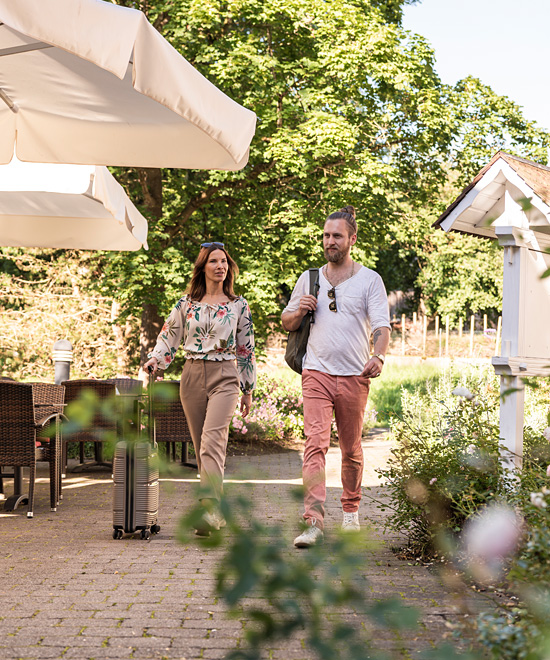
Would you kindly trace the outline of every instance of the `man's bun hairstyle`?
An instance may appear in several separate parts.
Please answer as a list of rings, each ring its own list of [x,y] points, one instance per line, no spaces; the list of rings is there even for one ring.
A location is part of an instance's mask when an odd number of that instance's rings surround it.
[[[338,211],[331,214],[327,217],[327,220],[333,220],[344,219],[347,223],[349,227],[350,235],[357,234],[356,212],[354,206],[348,205]]]

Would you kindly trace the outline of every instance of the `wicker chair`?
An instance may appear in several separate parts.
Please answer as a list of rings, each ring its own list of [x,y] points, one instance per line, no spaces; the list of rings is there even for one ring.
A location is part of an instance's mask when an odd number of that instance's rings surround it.
[[[5,502],[4,509],[13,510],[22,499],[20,488],[20,470],[24,467],[30,467],[27,517],[33,517],[34,493],[37,460],[47,461],[50,465],[50,509],[55,512],[61,497],[61,448],[62,442],[59,422],[62,415],[64,391],[62,386],[43,383],[19,383],[2,380],[0,384],[0,465],[14,467],[14,495]],[[48,442],[43,433],[51,424],[55,424],[55,434]],[[42,438],[42,444],[37,450],[36,442]]]
[[[114,383],[116,390],[121,394],[130,394],[141,395],[143,388],[143,384],[141,380],[134,379],[128,378],[113,378],[105,380],[107,381],[105,382]]]
[[[189,460],[188,447],[192,439],[179,396],[179,381],[159,381],[154,384],[153,391],[154,435],[157,443],[166,443],[168,457],[176,461],[176,449],[177,443],[181,443],[181,464],[196,469],[198,465]]]
[[[117,430],[116,419],[114,415],[105,415],[101,410],[97,411],[89,425],[82,427],[78,420],[71,420],[71,410],[66,407],[65,414],[69,421],[75,421],[78,426],[78,430],[65,435],[63,445],[63,473],[67,472],[67,442],[80,442],[80,464],[73,468],[73,472],[85,471],[93,467],[104,467],[112,470],[112,463],[103,460],[103,442],[108,441],[109,436],[114,437]],[[69,404],[79,399],[85,390],[93,391],[100,402],[111,397],[114,399],[116,392],[115,384],[111,381],[88,379],[64,381],[63,385],[65,389],[65,403]],[[94,461],[85,461],[84,442],[94,442]]]

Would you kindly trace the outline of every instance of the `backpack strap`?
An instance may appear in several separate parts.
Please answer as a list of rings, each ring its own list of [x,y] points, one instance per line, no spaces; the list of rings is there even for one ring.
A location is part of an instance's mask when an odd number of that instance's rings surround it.
[[[319,268],[309,268],[309,294],[317,297],[319,290]],[[310,323],[314,323],[314,315],[312,311],[309,311]]]
[[[309,268],[309,291],[310,295],[318,296],[319,287],[319,268]]]

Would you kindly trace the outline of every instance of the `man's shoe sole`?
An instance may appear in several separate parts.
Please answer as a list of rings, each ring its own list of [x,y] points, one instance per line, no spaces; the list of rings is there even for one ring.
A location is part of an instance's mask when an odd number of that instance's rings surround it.
[[[294,546],[297,548],[307,548],[311,547],[315,545],[319,545],[323,543],[324,538],[322,536],[313,542],[294,542]]]

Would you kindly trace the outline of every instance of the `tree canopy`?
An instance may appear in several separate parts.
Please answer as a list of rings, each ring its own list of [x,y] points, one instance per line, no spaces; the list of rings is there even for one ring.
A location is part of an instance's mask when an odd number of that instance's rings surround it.
[[[380,271],[389,289],[415,289],[418,298],[425,289],[433,314],[444,309],[449,277],[437,271],[435,255],[444,250],[448,274],[455,268],[452,255],[457,249],[475,260],[479,245],[458,238],[434,237],[431,225],[457,193],[500,147],[544,163],[549,136],[524,118],[518,106],[471,77],[451,87],[442,84],[434,68],[434,52],[425,38],[402,29],[401,16],[406,0],[119,0],[123,4],[142,9],[158,30],[202,73],[229,96],[257,113],[258,127],[251,145],[249,164],[240,172],[133,169],[115,169],[115,174],[150,221],[149,250],[132,253],[97,253],[87,261],[100,295],[116,299],[123,319],[141,318],[141,358],[151,347],[162,320],[184,291],[201,242],[210,239],[223,241],[241,269],[237,288],[250,302],[260,346],[271,328],[278,329],[281,306],[302,270],[322,262],[321,228],[327,214],[349,203],[357,207],[359,235],[353,258]],[[459,287],[463,308],[474,309],[477,303]],[[494,287],[494,278],[486,277],[483,286]],[[491,306],[499,291],[491,289]],[[494,268],[483,255],[483,267]]]

